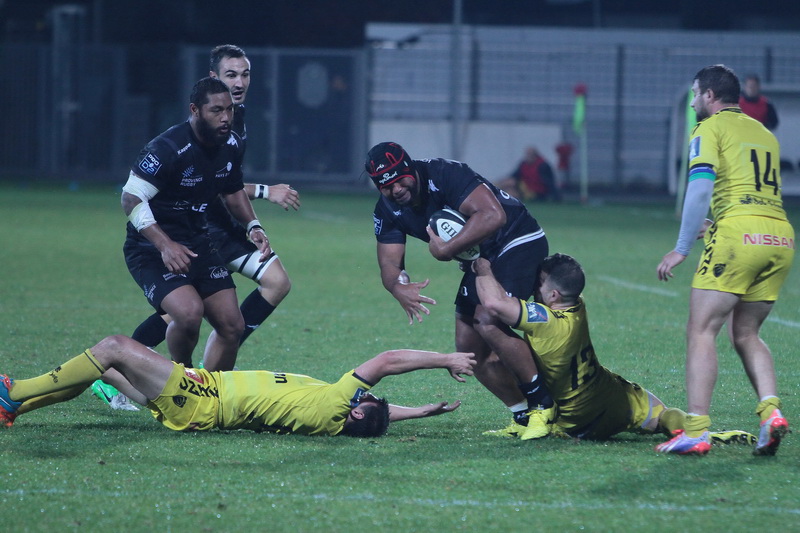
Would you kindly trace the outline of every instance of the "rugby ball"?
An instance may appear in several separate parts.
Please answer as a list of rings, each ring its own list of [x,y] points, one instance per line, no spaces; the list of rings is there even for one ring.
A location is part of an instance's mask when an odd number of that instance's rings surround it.
[[[466,223],[466,219],[462,214],[455,210],[446,208],[437,211],[432,214],[429,221],[429,225],[434,233],[447,243],[449,241],[461,231]],[[480,253],[479,246],[476,245],[455,255],[456,259],[464,261],[473,261],[479,257]]]

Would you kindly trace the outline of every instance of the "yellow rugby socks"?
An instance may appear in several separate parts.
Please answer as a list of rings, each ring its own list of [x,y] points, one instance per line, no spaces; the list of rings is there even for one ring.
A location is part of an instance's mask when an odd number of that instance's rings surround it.
[[[775,409],[781,409],[781,403],[779,398],[775,396],[766,396],[758,403],[755,411],[757,415],[759,415],[761,421],[763,422],[769,419]]]
[[[684,427],[687,437],[694,438],[700,437],[705,432],[709,430],[711,423],[710,415],[701,415],[690,413],[686,415]]]
[[[88,349],[51,371],[35,378],[20,380],[14,380],[14,384],[9,393],[9,397],[15,401],[22,401],[70,389],[72,393],[76,387],[90,384],[104,373],[105,369],[97,360]],[[68,399],[62,396],[61,399]]]

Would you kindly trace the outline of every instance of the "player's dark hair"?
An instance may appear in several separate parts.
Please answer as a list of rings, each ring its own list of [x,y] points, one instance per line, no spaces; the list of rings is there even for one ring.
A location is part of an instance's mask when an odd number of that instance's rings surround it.
[[[359,406],[365,415],[361,419],[349,419],[343,427],[342,434],[347,436],[364,438],[379,437],[385,434],[389,425],[389,405],[386,399],[382,398],[373,397],[373,401],[367,402],[362,402]]]
[[[759,75],[754,73],[750,73],[745,76],[745,81],[753,80],[754,81],[759,84],[760,84],[760,79]]]
[[[227,85],[218,78],[206,77],[197,81],[192,90],[190,98],[190,102],[199,108],[208,103],[209,101],[209,95],[227,92],[229,93],[230,91]]]
[[[740,93],[741,92],[739,79],[730,67],[720,64],[705,67],[699,71],[694,78],[698,83],[698,88],[702,94],[710,88],[722,103],[729,104],[738,104]]]
[[[246,54],[243,49],[235,45],[229,44],[222,44],[224,45],[219,45],[212,49],[210,55],[210,63],[209,67],[212,72],[219,74],[219,65],[222,60],[227,57],[230,58],[247,58]]]
[[[585,288],[585,274],[580,264],[573,258],[567,254],[556,253],[544,259],[540,265],[541,272],[547,274],[550,280],[558,289],[564,299],[569,301],[576,300]]]

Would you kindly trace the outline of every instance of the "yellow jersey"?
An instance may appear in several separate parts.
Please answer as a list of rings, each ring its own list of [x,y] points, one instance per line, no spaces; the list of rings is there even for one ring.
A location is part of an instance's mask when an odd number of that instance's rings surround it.
[[[745,114],[737,107],[727,107],[702,121],[692,131],[689,150],[689,181],[702,178],[714,180],[711,208],[713,220],[720,220],[725,217],[746,215],[763,216],[784,220],[786,216],[782,203],[780,167],[780,148],[776,137],[759,122]]]
[[[514,327],[524,332],[526,340],[533,349],[535,362],[558,408],[559,424],[571,428],[580,428],[599,418],[609,409],[609,400],[617,389],[629,382],[599,364],[591,341],[584,302],[580,298],[576,306],[563,310],[555,310],[536,302],[520,300],[521,312],[519,323]]]
[[[345,421],[352,408],[360,401],[362,394],[373,387],[352,371],[345,373],[338,382],[331,384],[305,375],[265,371],[215,372],[219,389],[219,409],[217,427],[226,430],[241,429],[310,435],[336,435],[341,432]]]

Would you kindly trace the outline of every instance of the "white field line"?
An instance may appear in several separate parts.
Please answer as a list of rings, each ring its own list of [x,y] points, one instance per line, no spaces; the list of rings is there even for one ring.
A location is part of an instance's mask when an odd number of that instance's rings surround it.
[[[389,499],[378,497],[373,494],[352,494],[346,495],[339,493],[330,494],[317,492],[310,494],[302,492],[292,493],[271,493],[261,494],[263,498],[279,500],[284,499],[298,499],[304,501],[311,499],[318,501],[368,501],[377,503],[394,504],[400,503],[425,507],[443,508],[448,507],[463,507],[467,510],[478,508],[490,509],[507,508],[516,511],[537,509],[618,510],[623,511],[634,509],[647,511],[716,512],[732,514],[731,506],[699,505],[677,505],[644,503],[626,504],[622,503],[618,504],[608,502],[591,504],[586,502],[576,501],[553,502],[547,503],[530,500],[519,500],[502,501],[494,500],[414,498],[393,498]],[[38,490],[11,489],[0,490],[0,494],[19,496],[42,494],[64,494],[72,491],[65,489],[42,489]],[[777,506],[769,511],[777,515],[800,515],[800,509]],[[113,491],[104,493],[106,495],[122,495]],[[741,512],[749,512],[744,508]]]
[[[800,322],[798,322],[782,319],[778,317],[769,316],[766,320],[769,322],[777,323],[777,324],[793,328],[800,328]]]
[[[677,292],[671,291],[664,289],[660,289],[633,283],[609,276],[600,275],[598,278],[614,285],[630,289],[657,294],[665,296],[674,297],[678,296]],[[766,321],[796,329],[800,329],[800,322],[783,319],[775,316],[769,316]]]
[[[622,287],[643,292],[647,292],[660,295],[672,297],[677,297],[678,293],[670,290],[657,288],[625,281],[621,279],[602,275],[597,277],[598,278],[609,283]]]

